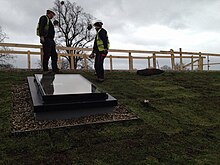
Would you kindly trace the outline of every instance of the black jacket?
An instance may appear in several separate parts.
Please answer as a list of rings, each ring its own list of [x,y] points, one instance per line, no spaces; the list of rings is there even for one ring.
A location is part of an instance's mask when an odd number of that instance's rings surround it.
[[[98,34],[100,39],[102,40],[104,45],[104,49],[108,49],[108,40],[107,31],[104,29],[102,27]],[[95,39],[93,49],[94,51],[98,51],[97,41],[97,37],[95,37]]]
[[[49,28],[48,32],[45,31],[45,27],[47,23],[47,18],[46,18],[47,16],[45,15],[43,16],[41,16],[39,22],[39,32],[40,36],[44,36],[44,37],[53,39],[55,35],[55,32],[54,27],[50,19],[49,20]]]

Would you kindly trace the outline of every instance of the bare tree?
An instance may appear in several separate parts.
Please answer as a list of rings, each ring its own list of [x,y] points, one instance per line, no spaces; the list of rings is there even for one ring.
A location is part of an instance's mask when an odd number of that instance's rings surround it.
[[[56,14],[55,18],[58,22],[58,34],[56,40],[58,43],[58,45],[60,45],[68,47],[79,47],[83,48],[91,46],[91,42],[94,38],[95,37],[95,33],[94,31],[90,31],[91,29],[91,23],[95,18],[91,15],[87,13],[84,12],[82,7],[77,5],[75,2],[65,1],[55,0],[53,9]],[[74,60],[74,66],[76,69],[78,61],[81,60],[80,57],[75,57]],[[71,61],[70,57],[66,56],[66,59],[68,60],[70,67],[71,65]],[[72,53],[76,54],[80,54],[83,52],[81,51],[75,51]],[[67,53],[71,53],[68,50]]]
[[[13,59],[13,56],[11,56],[7,53],[0,53],[0,68],[4,67],[5,68],[11,68],[14,66],[10,64],[9,65],[8,60]],[[6,38],[8,38],[6,34],[6,33],[3,32],[1,26],[0,27],[0,43],[3,43]],[[5,51],[10,50],[9,48],[5,47],[1,46],[3,47],[0,47],[0,51],[1,50]]]
[[[4,41],[7,37],[6,33],[3,32],[1,26],[0,27],[0,43],[4,42]]]

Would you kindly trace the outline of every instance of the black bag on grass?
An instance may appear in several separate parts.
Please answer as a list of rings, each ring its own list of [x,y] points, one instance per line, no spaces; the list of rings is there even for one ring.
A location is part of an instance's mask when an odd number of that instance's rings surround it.
[[[164,71],[159,69],[144,69],[142,70],[137,70],[137,73],[138,75],[147,76],[155,75],[164,73]]]

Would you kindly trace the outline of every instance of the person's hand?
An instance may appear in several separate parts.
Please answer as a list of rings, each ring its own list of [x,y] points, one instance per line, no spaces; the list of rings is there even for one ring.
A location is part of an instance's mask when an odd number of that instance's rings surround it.
[[[42,45],[45,41],[45,39],[42,35],[40,38],[40,42]]]
[[[108,49],[105,49],[104,52],[105,55],[109,54],[108,53]]]
[[[93,59],[95,57],[94,53],[91,53],[89,56],[89,58]]]
[[[102,51],[101,55],[104,57],[106,57],[108,53],[108,50],[106,49],[103,51]]]

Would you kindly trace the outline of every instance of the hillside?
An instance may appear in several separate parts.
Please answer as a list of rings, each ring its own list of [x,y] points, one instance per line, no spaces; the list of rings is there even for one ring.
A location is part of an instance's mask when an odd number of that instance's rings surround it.
[[[21,134],[15,135],[11,133],[11,90],[13,85],[22,84],[26,82],[26,77],[38,72],[36,71],[22,71],[16,70],[8,71],[0,70],[0,77],[0,164],[64,164],[89,165],[93,164],[100,165],[124,165],[135,164],[140,165],[153,164],[157,165],[162,164],[220,164],[220,72],[166,72],[160,75],[145,77],[139,76],[134,73],[124,72],[106,72],[106,82],[96,84],[95,78],[92,72],[78,72],[97,85],[118,99],[120,105],[126,106],[129,110],[139,116],[141,120],[107,124],[83,126],[70,128],[35,132],[27,134]],[[150,100],[149,104],[142,103],[145,99]]]

